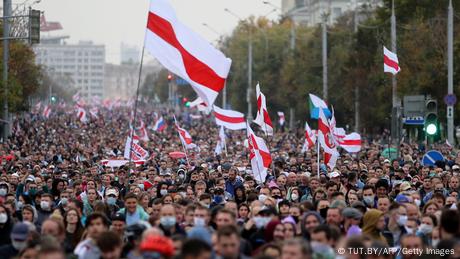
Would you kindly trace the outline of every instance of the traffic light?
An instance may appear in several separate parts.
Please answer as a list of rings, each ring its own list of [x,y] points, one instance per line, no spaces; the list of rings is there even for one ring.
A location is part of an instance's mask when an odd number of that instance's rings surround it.
[[[38,10],[29,9],[29,43],[32,44],[36,44],[40,43],[40,20],[41,12]]]
[[[185,107],[190,107],[190,100],[189,102],[188,98],[184,97],[182,99],[182,103],[183,103]]]
[[[57,99],[56,96],[51,96],[51,103],[55,103]]]
[[[438,116],[437,107],[437,101],[432,99],[430,99],[426,101],[425,110],[425,121],[424,125],[425,127],[425,131],[427,135],[432,136],[437,135],[439,130]]]
[[[170,81],[174,78],[173,77],[172,74],[168,74],[167,78],[169,82]]]

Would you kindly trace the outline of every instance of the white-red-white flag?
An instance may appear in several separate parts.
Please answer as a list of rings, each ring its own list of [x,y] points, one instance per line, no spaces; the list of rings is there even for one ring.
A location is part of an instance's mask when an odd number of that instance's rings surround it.
[[[245,129],[246,127],[246,123],[244,118],[244,114],[236,111],[230,110],[225,110],[218,107],[214,105],[213,107],[216,124],[220,126],[223,126],[228,129],[234,130],[238,130]]]
[[[175,121],[175,125],[177,130],[179,134],[179,136],[183,146],[187,149],[192,149],[197,147],[193,142],[193,140],[191,136],[188,131],[180,127],[176,119]]]
[[[208,106],[212,106],[218,94],[224,87],[225,83],[231,64],[231,59],[227,58],[222,52],[212,46],[212,45],[179,21],[176,16],[175,12],[167,0],[151,0],[150,3],[145,41],[145,47],[160,63],[170,71],[187,81]]]
[[[335,166],[337,160],[339,156],[337,149],[336,142],[334,138],[333,133],[330,126],[328,121],[322,109],[319,109],[318,128],[318,140],[320,144],[324,151],[324,161],[332,171]]]
[[[353,132],[354,133],[347,134],[342,138],[337,140],[339,145],[348,152],[351,153],[355,153],[360,151],[362,143],[360,134]]]
[[[221,154],[225,148],[226,146],[226,139],[225,130],[223,126],[221,126],[219,132],[219,140],[217,142],[215,150],[215,154]]]
[[[88,122],[88,117],[87,119],[86,111],[83,107],[79,106],[77,106],[77,116],[80,121],[84,123]]]
[[[256,88],[257,103],[258,109],[256,119],[255,118],[254,123],[258,124],[265,133],[265,134],[269,135],[273,135],[273,125],[268,113],[265,95],[260,91],[260,87],[257,83]]]
[[[137,129],[138,133],[139,131],[138,135],[140,139],[141,140],[147,142],[149,141],[148,133],[144,122],[142,121],[144,120],[140,120],[140,124],[141,124]]]
[[[388,72],[393,74],[394,75],[395,75],[400,72],[399,62],[398,59],[397,55],[389,50],[384,46],[383,45],[384,57],[384,72]]]
[[[312,131],[307,122],[305,122],[305,141],[302,150],[302,152],[305,152],[309,150],[316,145],[316,133]]]
[[[269,150],[265,143],[265,141],[261,138],[256,136],[250,127],[249,123],[247,123],[247,129],[248,145],[250,153],[249,157],[251,162],[252,171],[254,175],[254,179],[263,183],[267,175],[267,169],[269,168],[272,161],[271,155]]]
[[[198,96],[195,100],[190,103],[190,108],[196,107],[199,111],[204,113],[206,114],[210,114],[211,110],[210,106],[209,106],[199,97]]]
[[[282,126],[285,124],[285,117],[284,112],[278,111],[277,114],[279,118],[279,125]]]
[[[90,110],[90,115],[96,119],[98,119],[98,113],[99,111],[97,107],[92,107]]]
[[[51,107],[48,105],[47,104],[44,108],[42,113],[43,117],[48,118],[49,118],[49,117],[51,113]]]

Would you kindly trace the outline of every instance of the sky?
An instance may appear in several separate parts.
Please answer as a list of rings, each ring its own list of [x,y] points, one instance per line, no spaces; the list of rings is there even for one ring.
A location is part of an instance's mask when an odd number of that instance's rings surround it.
[[[106,48],[106,62],[119,64],[120,54],[120,46],[122,42],[126,44],[136,46],[140,49],[143,43],[149,0],[42,0],[32,7],[38,9],[45,12],[46,21],[58,21],[63,25],[63,30],[51,33],[55,35],[69,35],[68,43],[76,43],[82,40],[90,40],[97,44],[104,44]],[[274,7],[263,3],[263,0],[169,0],[176,12],[179,20],[209,41],[214,44],[221,35],[229,35],[238,22],[237,18],[224,11],[225,7],[243,19],[251,15],[260,16],[266,16],[270,19],[277,19],[280,14],[280,10],[275,11]],[[281,8],[281,0],[268,0],[273,5]],[[31,4],[34,0],[13,0],[13,3],[27,2]],[[205,27],[203,23],[208,24],[212,29]]]

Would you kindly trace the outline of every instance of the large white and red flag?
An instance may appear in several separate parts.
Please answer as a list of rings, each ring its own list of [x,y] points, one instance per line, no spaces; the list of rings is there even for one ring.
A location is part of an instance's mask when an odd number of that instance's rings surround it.
[[[125,158],[130,159],[134,161],[145,160],[149,157],[149,152],[140,146],[138,142],[133,140],[134,141],[132,141],[130,136],[128,136],[125,144],[124,157]]]
[[[389,50],[384,46],[383,45],[384,57],[384,72],[388,72],[394,74],[392,75],[396,75],[401,70],[399,64],[398,58],[397,55]]]
[[[80,121],[84,123],[88,122],[88,117],[87,119],[86,111],[83,107],[79,106],[77,106],[77,116]]]
[[[324,151],[324,161],[330,169],[333,169],[339,156],[335,139],[329,123],[322,109],[319,109],[318,128],[318,141]]]
[[[220,91],[224,88],[225,83],[231,64],[231,60],[196,33],[180,22],[177,18],[174,10],[167,0],[151,0],[150,4],[145,41],[145,46],[150,53],[165,67],[173,73],[179,76],[188,82],[207,105],[211,107]]]
[[[260,91],[260,87],[258,83],[256,86],[257,103],[258,109],[256,118],[254,121],[254,123],[258,124],[265,133],[265,134],[269,135],[273,135],[273,125],[268,113],[265,95]]]
[[[192,149],[197,147],[193,142],[193,140],[191,136],[188,131],[180,127],[176,119],[174,117],[175,121],[175,125],[177,130],[179,134],[179,136],[183,146],[187,149]]]
[[[305,141],[302,150],[302,152],[305,152],[309,150],[316,145],[316,133],[312,131],[307,122],[305,122]]]
[[[190,108],[196,107],[200,112],[204,112],[206,114],[210,114],[211,110],[210,106],[208,106],[200,97],[196,97],[198,98],[196,99],[190,103]]]
[[[248,123],[247,124],[247,128],[248,146],[250,151],[250,155],[249,155],[251,162],[252,171],[254,175],[254,179],[263,183],[265,181],[267,174],[267,170],[270,166],[272,160],[270,152],[267,146],[262,138],[256,136]]]
[[[49,117],[51,113],[51,107],[48,105],[47,104],[44,108],[42,113],[43,117],[48,118],[49,118]]]
[[[361,138],[360,134],[354,132],[349,134],[346,134],[346,132],[344,128],[340,128],[336,127],[336,120],[334,115],[334,111],[332,108],[332,114],[331,118],[329,122],[331,130],[333,134],[333,138],[337,146],[339,146],[345,150],[350,153],[355,153],[360,151],[361,149]]]
[[[234,130],[238,130],[245,129],[246,127],[246,123],[244,118],[244,114],[236,111],[230,110],[225,110],[218,107],[214,105],[213,107],[216,124],[220,126],[223,126],[228,129]]]

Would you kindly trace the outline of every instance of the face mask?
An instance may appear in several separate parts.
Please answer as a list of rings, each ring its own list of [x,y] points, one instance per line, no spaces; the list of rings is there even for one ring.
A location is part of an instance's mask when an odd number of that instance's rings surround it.
[[[61,204],[65,206],[66,205],[68,204],[68,199],[66,198],[62,198],[60,202]]]
[[[299,198],[297,194],[295,193],[294,192],[291,196],[292,201],[293,200],[297,200]]]
[[[34,195],[36,194],[36,189],[30,189],[29,192],[29,194],[33,196]]]
[[[374,205],[374,196],[365,196],[367,197],[363,197],[364,202],[368,205]]]
[[[417,199],[415,199],[414,202],[418,208],[419,206],[420,208],[421,201]]]
[[[7,192],[7,190],[3,188],[1,189],[0,190],[0,196],[6,196]]]
[[[49,210],[50,209],[50,205],[49,202],[45,201],[41,201],[40,204],[41,209],[45,210]]]
[[[138,184],[138,187],[142,189],[140,190],[144,190],[144,184]]]
[[[436,248],[440,241],[439,239],[432,239],[432,247],[435,248]]]
[[[412,234],[413,234],[413,229],[411,228],[409,228],[405,226],[405,229],[408,235],[409,233],[409,235]]]
[[[205,219],[203,218],[198,217],[194,217],[194,226],[199,227],[204,227],[206,223],[205,224]]]
[[[185,175],[183,174],[179,174],[178,177],[180,179],[184,179],[185,177]]]
[[[422,233],[426,235],[432,232],[433,227],[430,225],[424,224],[422,224],[420,225],[418,230]]]
[[[291,216],[294,220],[297,224],[299,221],[299,216]]]
[[[182,198],[186,198],[186,193],[184,192],[179,192],[179,193]]]
[[[24,205],[23,202],[19,201],[16,203],[17,210],[21,210],[22,209]]]
[[[21,251],[26,248],[27,243],[23,241],[20,241],[12,240],[12,245],[16,250]]]
[[[116,204],[116,200],[118,200],[114,197],[108,197],[107,200],[107,204],[110,205],[115,205]]]
[[[399,216],[397,220],[397,224],[400,226],[404,226],[406,223],[408,218],[406,217],[408,216],[402,215],[400,216]]]
[[[263,194],[260,194],[258,198],[260,200],[258,201],[264,202],[266,200],[267,196]]]
[[[7,222],[8,218],[7,214],[5,213],[0,213],[0,224],[3,224]]]
[[[273,198],[276,199],[280,199],[283,198],[279,195],[274,195]]]
[[[174,226],[175,226],[176,222],[176,218],[172,216],[163,216],[165,217],[161,217],[160,220],[161,225],[165,227],[166,228],[170,228]]]
[[[161,195],[164,196],[168,194],[168,190],[164,189],[161,189],[160,192]]]
[[[201,205],[207,208],[210,208],[210,204],[201,203],[200,201],[200,203]]]
[[[265,217],[255,216],[253,219],[253,220],[255,224],[258,229],[265,227],[268,222]]]
[[[327,212],[328,208],[327,207],[325,208],[320,209],[320,214],[323,219],[326,219],[327,215]]]

